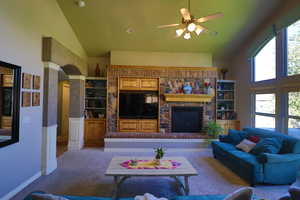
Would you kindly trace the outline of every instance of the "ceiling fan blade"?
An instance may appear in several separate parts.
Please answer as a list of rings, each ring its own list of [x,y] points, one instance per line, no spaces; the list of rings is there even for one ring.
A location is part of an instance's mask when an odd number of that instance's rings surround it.
[[[181,24],[170,24],[168,25],[161,25],[156,28],[166,28],[179,26]]]
[[[191,16],[189,10],[186,8],[182,8],[181,7],[180,12],[185,22],[186,21],[190,21],[191,20]]]
[[[210,20],[211,20],[222,17],[225,15],[222,13],[217,13],[215,14],[203,17],[200,18],[195,20],[195,22],[201,23],[206,22]]]

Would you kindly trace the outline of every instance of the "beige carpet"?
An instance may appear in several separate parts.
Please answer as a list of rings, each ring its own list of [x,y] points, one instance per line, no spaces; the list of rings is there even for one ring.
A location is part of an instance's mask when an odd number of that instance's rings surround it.
[[[28,194],[33,191],[42,190],[50,193],[70,195],[96,196],[109,197],[111,196],[113,181],[111,177],[106,177],[104,173],[111,159],[114,155],[135,156],[152,155],[152,153],[111,153],[103,152],[103,149],[94,149],[88,148],[80,151],[66,152],[58,158],[58,169],[54,171],[51,175],[41,177],[14,197],[13,200],[21,200]],[[226,194],[231,192],[238,188],[249,185],[212,157],[211,150],[207,149],[200,152],[178,153],[167,153],[167,156],[185,156],[199,172],[199,176],[190,178],[191,195],[210,194]],[[132,196],[149,192],[159,196],[164,196],[171,197],[178,194],[178,188],[173,179],[167,178],[140,178],[127,179],[123,185],[120,192],[121,196],[126,197]],[[259,197],[265,198],[269,200],[276,200],[279,195],[285,194],[289,186],[264,186],[255,186],[255,194]]]

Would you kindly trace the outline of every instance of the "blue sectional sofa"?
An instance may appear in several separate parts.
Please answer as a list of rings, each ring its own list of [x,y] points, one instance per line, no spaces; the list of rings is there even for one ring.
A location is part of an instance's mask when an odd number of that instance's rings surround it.
[[[297,172],[300,168],[300,139],[295,138],[278,132],[255,128],[246,128],[239,133],[245,137],[252,136],[257,136],[261,138],[272,138],[274,137],[282,141],[282,145],[278,154],[263,153],[259,155],[255,155],[238,150],[235,145],[227,141],[223,142],[217,141],[212,142],[213,156],[234,172],[253,186],[258,183],[273,184],[290,184],[295,181]]]

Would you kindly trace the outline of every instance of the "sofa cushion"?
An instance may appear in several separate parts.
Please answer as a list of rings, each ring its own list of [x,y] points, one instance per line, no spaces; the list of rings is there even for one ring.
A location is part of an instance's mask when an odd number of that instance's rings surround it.
[[[244,131],[241,131],[237,130],[229,129],[228,134],[228,140],[229,140],[231,144],[235,145],[239,144],[242,140],[246,138],[246,134],[248,134]]]
[[[213,141],[212,144],[216,144],[218,147],[227,152],[232,151],[236,151],[237,149],[235,146],[229,143],[226,143],[217,141]]]
[[[267,130],[266,129],[254,128],[244,128],[243,131],[247,132],[247,135],[248,137],[253,135],[256,136],[260,137],[261,139],[264,138],[274,137],[277,138],[282,139],[282,146],[279,152],[279,154],[294,153],[300,153],[300,139],[293,137],[287,135],[279,132]]]
[[[257,143],[251,151],[252,154],[258,155],[263,153],[267,153],[276,154],[280,151],[282,144],[282,140],[275,138],[265,138],[261,140],[261,141]]]
[[[243,187],[245,188],[241,188],[235,191],[230,194],[229,194],[223,199],[226,200],[251,200],[252,198],[253,193],[253,189],[249,187]]]
[[[248,136],[247,139],[255,143],[258,143],[260,140],[261,139],[257,136],[255,136],[251,135],[253,136]]]
[[[256,143],[253,142],[247,139],[242,140],[237,146],[236,144],[236,148],[241,149],[243,151],[248,153],[249,152],[256,146]]]

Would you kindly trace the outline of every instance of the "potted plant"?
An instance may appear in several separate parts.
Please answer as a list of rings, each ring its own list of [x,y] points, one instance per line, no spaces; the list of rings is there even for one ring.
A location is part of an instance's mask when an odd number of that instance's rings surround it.
[[[218,124],[214,121],[209,121],[211,122],[208,122],[206,129],[208,135],[215,139],[218,138],[219,135],[223,133],[224,129]]]
[[[161,147],[155,149],[155,155],[156,153],[155,157],[155,161],[154,159],[155,164],[160,165],[160,161],[163,157],[165,153],[165,149],[164,149]]]

